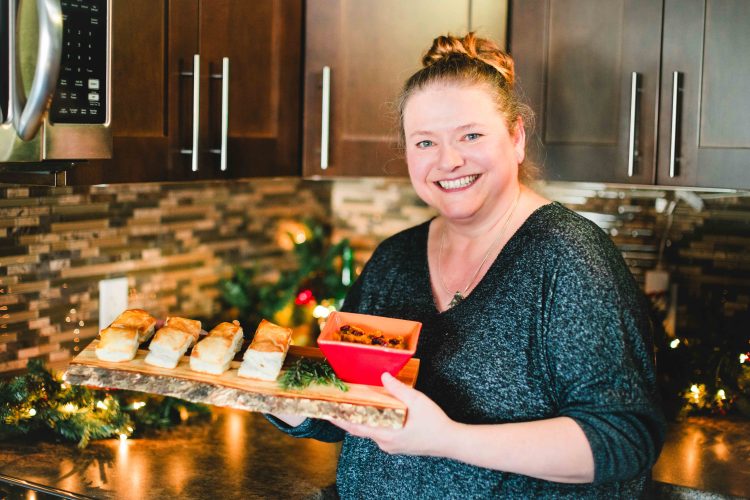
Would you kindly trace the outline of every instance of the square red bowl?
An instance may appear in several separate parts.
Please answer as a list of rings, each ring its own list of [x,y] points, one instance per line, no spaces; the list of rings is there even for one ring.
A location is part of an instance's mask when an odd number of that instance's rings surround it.
[[[333,312],[328,318],[324,328],[317,340],[318,344],[337,376],[346,382],[370,385],[382,386],[381,376],[384,371],[396,376],[403,367],[415,353],[422,324],[418,322],[379,316],[340,312]],[[369,332],[379,331],[387,338],[401,335],[406,341],[407,349],[401,349],[333,340],[334,334],[342,326],[347,324],[355,326]]]

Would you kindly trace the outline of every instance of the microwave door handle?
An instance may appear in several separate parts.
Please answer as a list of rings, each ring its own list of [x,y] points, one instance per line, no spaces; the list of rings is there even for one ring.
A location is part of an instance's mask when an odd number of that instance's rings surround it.
[[[33,138],[41,126],[44,114],[54,93],[59,73],[62,54],[62,37],[63,21],[60,0],[37,0],[37,6],[39,22],[39,46],[35,71],[28,99],[19,115],[20,105],[14,118],[14,127],[19,138],[23,140],[29,140]],[[15,98],[20,102],[21,88],[17,85]],[[18,64],[16,59],[12,64]]]

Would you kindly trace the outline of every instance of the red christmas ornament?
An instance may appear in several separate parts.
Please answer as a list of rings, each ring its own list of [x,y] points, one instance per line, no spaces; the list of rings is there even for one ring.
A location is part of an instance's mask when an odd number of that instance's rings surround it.
[[[297,296],[295,300],[295,304],[299,306],[303,305],[307,305],[315,299],[311,290],[309,289],[305,289],[300,291]]]

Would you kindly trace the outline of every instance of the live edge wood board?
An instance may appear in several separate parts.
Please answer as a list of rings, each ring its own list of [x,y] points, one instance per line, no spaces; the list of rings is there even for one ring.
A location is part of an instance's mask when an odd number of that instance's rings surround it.
[[[405,405],[391,395],[382,387],[346,383],[350,389],[345,392],[331,386],[313,385],[301,391],[283,390],[277,381],[266,381],[239,377],[236,372],[241,362],[235,358],[227,372],[221,375],[213,375],[192,371],[189,367],[189,357],[185,355],[176,368],[168,369],[153,366],[143,362],[148,350],[139,350],[133,360],[125,362],[110,362],[99,360],[94,353],[98,340],[95,340],[72,361],[63,376],[64,380],[71,384],[103,388],[125,389],[175,397],[190,401],[251,411],[294,414],[318,418],[332,418],[375,426],[397,428],[403,427],[407,412]],[[291,346],[284,365],[284,369],[300,357],[319,359],[324,358],[319,349],[311,347]],[[398,375],[399,380],[414,387],[419,367],[419,359],[412,358]]]

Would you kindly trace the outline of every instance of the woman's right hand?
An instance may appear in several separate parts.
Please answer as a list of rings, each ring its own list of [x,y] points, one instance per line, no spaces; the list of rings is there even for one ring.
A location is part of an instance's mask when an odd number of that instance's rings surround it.
[[[296,427],[306,420],[307,417],[291,414],[283,414],[271,413],[269,414],[284,422],[288,425],[292,427]]]

